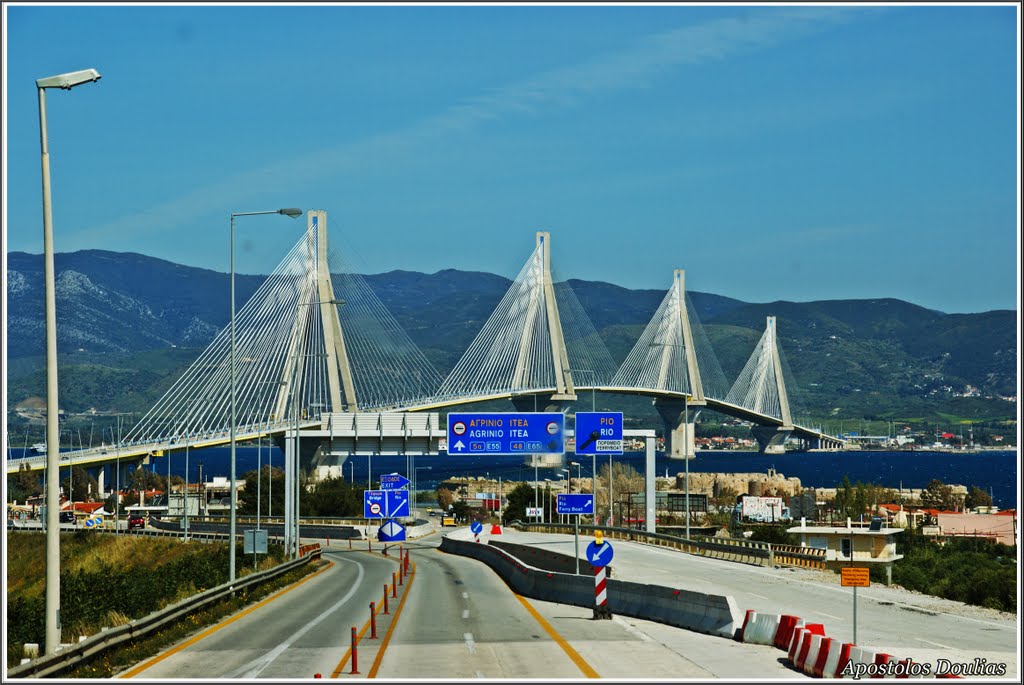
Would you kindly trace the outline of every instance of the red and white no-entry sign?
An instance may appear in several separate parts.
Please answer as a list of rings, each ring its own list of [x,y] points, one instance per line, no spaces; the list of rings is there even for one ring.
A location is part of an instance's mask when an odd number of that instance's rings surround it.
[[[546,427],[546,429],[549,435],[556,435],[560,430],[560,425],[556,422],[549,422]]]
[[[381,513],[381,507],[379,503],[373,501],[369,507],[372,514],[377,515]]]
[[[456,421],[452,426],[452,431],[457,435],[463,435],[466,431],[466,424],[461,421]]]

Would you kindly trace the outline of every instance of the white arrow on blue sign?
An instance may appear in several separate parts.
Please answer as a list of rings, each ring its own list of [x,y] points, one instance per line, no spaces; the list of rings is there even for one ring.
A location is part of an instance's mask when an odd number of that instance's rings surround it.
[[[586,549],[586,556],[588,561],[595,567],[602,567],[606,566],[610,563],[613,556],[613,549],[609,542],[603,542],[600,546],[592,541]]]
[[[366,490],[364,494],[364,518],[390,518],[410,515],[409,500],[409,492],[405,490]]]
[[[589,494],[556,494],[556,512],[560,514],[594,514],[593,496]]]
[[[411,482],[409,479],[397,473],[390,474],[382,474],[380,477],[380,488],[383,490],[396,490],[406,488]]]
[[[483,526],[479,521],[473,521],[470,527],[472,533],[476,535],[482,532]]]
[[[379,528],[378,533],[378,539],[381,541],[404,541],[406,538],[406,529],[399,523],[392,521],[388,521]]]

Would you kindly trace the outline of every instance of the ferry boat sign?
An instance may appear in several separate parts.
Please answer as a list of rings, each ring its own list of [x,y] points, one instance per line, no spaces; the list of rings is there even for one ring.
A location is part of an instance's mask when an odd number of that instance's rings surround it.
[[[505,455],[528,454],[563,454],[565,450],[564,427],[564,415],[560,413],[529,412],[511,413],[448,413],[447,448],[448,454],[470,454]]]

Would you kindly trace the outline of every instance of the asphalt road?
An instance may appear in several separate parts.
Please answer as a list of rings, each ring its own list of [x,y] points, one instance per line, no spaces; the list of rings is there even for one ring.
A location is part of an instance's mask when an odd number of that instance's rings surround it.
[[[673,550],[619,540],[610,540],[614,550],[613,578],[733,596],[741,612],[750,609],[765,613],[798,615],[808,623],[824,623],[826,634],[846,642],[853,642],[853,589],[842,587],[824,573],[802,569],[768,568],[680,553]],[[939,658],[970,663],[976,657],[1009,664],[1008,674],[1017,675],[1018,623],[1017,615],[979,610],[950,601],[875,584],[858,590],[857,641],[860,645],[878,647],[899,657],[932,662]],[[508,527],[500,538],[509,542],[535,545],[570,555],[574,554],[573,536],[518,532]],[[592,537],[581,535],[579,545],[581,558]]]
[[[359,643],[358,674],[351,674],[351,627],[363,630],[369,616],[368,602],[380,601],[383,587],[397,567],[395,554],[384,558],[375,544],[373,553],[336,543],[323,554],[333,565],[311,578],[188,639],[120,675],[148,679],[288,679],[321,677],[419,679],[486,678],[490,679],[677,678],[803,678],[780,661],[781,652],[769,647],[745,644],[635,619],[592,620],[592,610],[517,597],[484,563],[437,551],[441,535],[437,533],[405,544],[415,568],[391,604],[390,617],[378,616],[378,639],[363,635]]]

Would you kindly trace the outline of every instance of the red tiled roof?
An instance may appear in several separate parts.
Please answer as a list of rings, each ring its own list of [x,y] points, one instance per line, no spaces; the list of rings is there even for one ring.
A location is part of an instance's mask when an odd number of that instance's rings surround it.
[[[1006,516],[1016,516],[1016,510],[1012,509],[1010,510],[1006,510],[997,512],[993,515]]]

